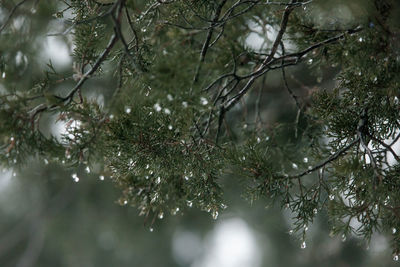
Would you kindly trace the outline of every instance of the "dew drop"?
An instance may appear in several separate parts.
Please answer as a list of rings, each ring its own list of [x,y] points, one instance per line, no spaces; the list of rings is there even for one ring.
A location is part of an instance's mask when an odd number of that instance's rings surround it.
[[[258,136],[256,140],[258,144],[259,142],[260,144],[261,140]]]
[[[79,178],[77,174],[75,173],[74,172],[71,176],[74,182],[79,182],[80,179]]]
[[[313,212],[315,215],[318,213],[318,209],[316,208],[315,209],[314,207]]]
[[[154,230],[153,226],[152,228],[151,226],[149,229],[150,232],[153,232]]]
[[[292,163],[292,168],[294,169],[298,169],[298,165],[294,163]]]
[[[88,175],[91,171],[88,165],[85,169],[86,173],[88,173]]]
[[[105,179],[104,175],[100,175],[99,178],[99,180],[103,181]]]
[[[397,230],[396,228],[392,228],[392,234],[396,234]]]
[[[310,65],[313,63],[313,59],[308,59],[307,64]]]
[[[304,231],[308,231],[308,229],[309,229],[307,225],[305,225],[303,226],[304,230]]]
[[[6,73],[4,71],[2,74],[2,78],[5,79],[6,77]]]
[[[189,177],[185,175],[184,178],[187,182],[189,179]]]
[[[172,125],[168,125],[168,129],[171,130],[173,130],[173,126]]]
[[[205,106],[206,105],[208,104],[208,100],[204,97],[201,97],[200,99],[200,103]]]
[[[359,42],[363,42],[364,40],[361,36],[358,40]]]
[[[47,165],[49,164],[49,161],[46,159],[44,159],[44,164]]]
[[[303,160],[304,163],[308,163],[308,158],[306,156]]]
[[[159,219],[163,219],[164,217],[164,213],[163,212],[159,212],[158,217]]]
[[[131,108],[127,106],[126,108],[125,106],[125,113],[130,114],[131,112]]]
[[[306,243],[304,240],[301,245],[301,249],[305,249],[306,247]]]
[[[187,201],[187,205],[188,207],[192,207],[193,206],[193,202],[191,201]]]
[[[171,94],[168,94],[167,97],[168,100],[171,101],[173,100],[173,98]]]
[[[159,175],[156,180],[156,184],[160,184],[161,183],[161,179]]]
[[[179,207],[177,207],[172,211],[172,215],[176,215],[179,211],[180,210]]]
[[[347,238],[345,234],[342,234],[341,239],[342,242],[345,242]]]
[[[171,113],[170,109],[166,108],[164,108],[164,113],[168,115],[172,114]]]
[[[212,217],[215,221],[218,217],[218,213],[219,215],[218,211],[213,211],[212,213]]]
[[[163,109],[162,108],[159,103],[155,103],[157,104],[154,104],[153,108],[158,112],[159,112]]]
[[[128,203],[127,199],[126,201],[125,199],[123,202],[123,205],[127,205]]]
[[[294,231],[295,230],[291,230],[287,233],[289,233],[289,235],[293,235]]]
[[[182,105],[185,109],[186,108],[188,107],[188,102],[184,101],[183,100]]]
[[[334,200],[335,196],[332,194],[330,195],[329,196],[329,200]]]
[[[400,260],[399,259],[399,256],[397,254],[393,256],[393,260],[396,261]]]

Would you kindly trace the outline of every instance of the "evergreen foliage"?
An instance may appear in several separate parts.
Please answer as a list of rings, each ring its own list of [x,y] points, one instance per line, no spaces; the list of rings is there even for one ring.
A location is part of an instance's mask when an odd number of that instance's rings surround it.
[[[5,168],[17,168],[36,158],[57,163],[73,171],[82,168],[111,178],[121,189],[120,205],[136,206],[150,225],[170,213],[174,215],[194,206],[211,213],[214,219],[226,207],[222,193],[224,176],[240,177],[244,188],[243,194],[251,202],[264,197],[293,212],[295,219],[294,231],[304,243],[308,227],[320,211],[327,212],[332,225],[332,234],[345,238],[353,232],[368,241],[376,230],[391,235],[394,260],[400,252],[400,152],[397,144],[400,138],[400,41],[400,23],[396,17],[400,9],[399,3],[393,0],[335,1],[312,0],[308,1],[214,0],[195,1],[173,0],[142,1],[120,0],[106,4],[90,0],[83,1],[73,0],[48,3],[23,0],[19,2],[7,1],[1,6],[0,51],[1,94],[0,99],[0,163]],[[38,65],[33,57],[38,49],[35,43],[45,34],[55,34],[72,45],[73,66],[68,69],[59,69],[50,62],[45,66]],[[270,120],[263,96],[268,91],[269,83],[282,78],[281,88],[290,98],[275,100],[288,109],[285,116]],[[44,124],[55,119],[67,129],[60,139],[46,131]],[[34,29],[50,22],[63,24],[58,33]],[[304,85],[299,81],[305,68],[308,75],[312,74],[312,84]],[[254,34],[262,44],[258,47],[251,47],[247,39]],[[93,98],[93,94],[105,96],[104,104]],[[102,91],[96,87],[110,87]],[[354,229],[354,221],[360,224]],[[80,180],[75,173],[73,179]]]

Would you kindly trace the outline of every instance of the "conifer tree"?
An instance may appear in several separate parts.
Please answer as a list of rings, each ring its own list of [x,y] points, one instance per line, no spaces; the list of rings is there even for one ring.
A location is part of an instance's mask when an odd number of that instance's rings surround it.
[[[320,211],[328,213],[333,235],[348,236],[353,233],[368,240],[375,231],[391,235],[394,260],[398,260],[400,249],[400,150],[398,144],[400,137],[400,56],[399,51],[400,25],[397,16],[400,6],[396,0],[322,1],[208,0],[104,1],[82,0],[50,1],[2,1],[0,35],[0,71],[1,75],[0,116],[0,163],[5,168],[19,168],[38,158],[46,162],[53,162],[71,171],[71,178],[78,183],[81,170],[98,173],[101,178],[110,177],[121,190],[120,204],[134,206],[150,225],[157,219],[180,213],[193,206],[210,213],[215,220],[225,208],[222,179],[241,179],[243,194],[251,203],[261,198],[292,211],[296,220],[293,230],[301,241],[301,247],[305,248],[307,229]],[[38,40],[50,35],[59,38],[71,47],[73,63],[66,69],[55,66],[50,60],[45,67],[37,61]],[[278,89],[289,97],[265,100],[266,95],[277,80],[282,81]],[[274,119],[270,118],[268,104],[275,102],[288,110]],[[53,125],[65,125],[65,131],[59,139],[46,130]],[[260,45],[251,45],[250,38],[255,39]],[[359,221],[359,227],[354,229],[352,221]],[[304,75],[309,77],[306,85],[303,81]],[[101,94],[106,101],[98,101]]]

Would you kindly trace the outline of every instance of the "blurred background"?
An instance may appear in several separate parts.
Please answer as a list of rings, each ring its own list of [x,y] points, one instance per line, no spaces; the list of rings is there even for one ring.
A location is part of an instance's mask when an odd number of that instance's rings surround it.
[[[309,226],[305,249],[301,249],[300,240],[290,234],[293,214],[261,200],[251,205],[240,197],[243,191],[239,180],[228,175],[221,179],[228,208],[214,221],[209,214],[190,208],[176,216],[168,214],[150,226],[135,208],[116,204],[120,193],[109,178],[80,169],[67,169],[55,163],[29,158],[22,169],[0,169],[0,266],[83,267],[113,266],[117,267],[132,266],[250,267],[273,266],[394,266],[387,237],[376,234],[369,245],[356,237],[350,236],[343,240],[339,237],[329,237],[330,230],[326,214],[319,214],[314,224]],[[53,15],[59,10],[58,1],[41,1],[39,5],[32,5],[24,9],[13,19],[8,27],[8,34],[20,42],[11,49],[8,42],[13,42],[12,38],[1,37],[0,54],[2,62],[0,84],[0,91],[16,86],[29,88],[33,80],[42,75],[41,71],[50,61],[59,72],[71,75],[73,46],[69,35],[49,36],[48,33],[62,32],[66,28],[62,19],[55,19]],[[262,100],[263,111],[262,118],[269,122],[295,120],[296,110],[290,96],[283,90],[280,77],[271,75],[264,83],[269,85],[264,90]],[[332,78],[338,71],[337,66],[323,71],[318,78],[310,74],[313,70],[305,65],[291,71],[302,80],[293,80],[293,88],[298,95],[306,95],[316,86],[330,88],[334,86]],[[100,103],[104,102],[104,93],[115,87],[112,75],[105,75],[88,83],[92,88],[86,92],[86,97],[93,97]],[[54,117],[50,116],[42,122],[42,130],[59,137],[64,130],[64,124],[54,124]],[[0,24],[4,22],[10,9],[15,5],[16,1],[0,1]],[[342,9],[336,8],[337,20],[344,20],[352,16],[352,9],[343,4]],[[247,37],[246,42],[256,50],[261,44],[256,30]]]

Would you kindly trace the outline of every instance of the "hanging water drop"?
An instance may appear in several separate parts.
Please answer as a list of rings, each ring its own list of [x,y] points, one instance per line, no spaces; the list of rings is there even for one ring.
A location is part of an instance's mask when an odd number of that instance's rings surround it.
[[[2,74],[2,78],[5,79],[6,77],[6,73],[4,71]]]
[[[310,65],[313,63],[313,59],[308,59],[307,64]]]
[[[397,230],[397,229],[393,227],[392,230],[392,234],[396,234]]]
[[[161,212],[159,212],[158,217],[159,219],[163,219],[164,218],[164,214],[161,210]]]
[[[341,239],[342,242],[345,242],[347,238],[345,234],[342,234]]]
[[[298,165],[296,163],[292,163],[292,168],[294,169],[298,169]]]
[[[125,106],[125,113],[130,114],[131,113],[131,109],[128,105],[126,108]]]
[[[293,235],[294,231],[295,230],[291,230],[287,233],[289,233],[289,235]]]
[[[304,240],[301,245],[301,249],[305,249],[306,247],[306,243]]]
[[[169,125],[168,128],[169,130],[173,130],[173,126],[171,125]]]
[[[316,208],[315,209],[314,207],[313,212],[315,215],[318,213],[318,209]]]
[[[206,105],[208,104],[208,100],[204,97],[201,97],[200,99],[200,103],[205,106]]]
[[[399,259],[399,256],[397,254],[393,256],[393,260],[396,261],[400,260]]]
[[[177,207],[172,211],[172,215],[176,215],[179,211],[180,210],[179,207]]]
[[[103,181],[105,178],[103,175],[100,175],[99,178],[99,180]]]
[[[154,230],[153,226],[152,228],[151,226],[149,229],[150,232],[153,232]]]
[[[74,182],[79,182],[79,178],[76,173],[73,173],[72,176],[71,176]]]
[[[212,213],[212,217],[215,221],[218,217],[218,213],[219,215],[218,211],[213,211]]]
[[[156,180],[156,184],[160,184],[161,183],[161,179],[159,175]]]
[[[128,203],[127,199],[126,201],[125,199],[123,202],[123,205],[127,205]]]
[[[89,166],[88,165],[85,169],[86,173],[88,173],[88,175],[91,171]]]
[[[306,157],[304,157],[303,160],[304,163],[308,163],[308,158]]]
[[[191,201],[187,201],[187,205],[188,207],[192,207],[193,206],[193,202]]]
[[[256,140],[258,144],[259,142],[260,144],[261,140],[258,136]]]

